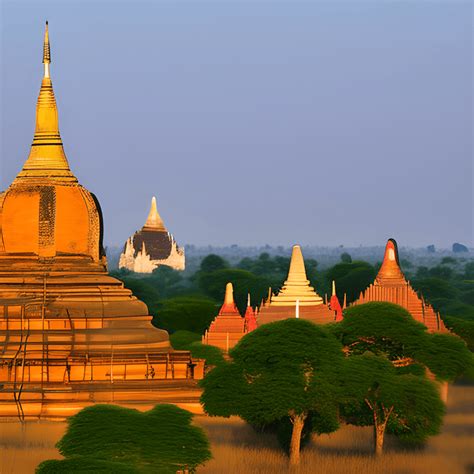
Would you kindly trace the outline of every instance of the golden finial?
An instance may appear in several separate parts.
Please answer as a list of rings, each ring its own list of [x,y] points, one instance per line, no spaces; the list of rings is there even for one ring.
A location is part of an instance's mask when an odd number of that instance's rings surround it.
[[[51,56],[50,47],[49,36],[48,21],[46,21],[45,32],[44,36],[43,53],[44,75],[44,77],[49,77],[49,65],[51,62]]]
[[[58,122],[58,112],[49,71],[49,66],[51,60],[48,25],[46,21],[43,49],[44,74],[36,107],[36,122],[34,138],[29,156],[22,169],[15,180],[28,180],[32,182],[37,179],[53,181],[78,182],[71,172],[63,149]]]

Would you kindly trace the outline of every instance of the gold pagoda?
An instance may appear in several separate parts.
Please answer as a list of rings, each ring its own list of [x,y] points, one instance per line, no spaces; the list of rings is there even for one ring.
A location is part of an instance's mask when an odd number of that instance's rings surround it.
[[[336,311],[331,309],[316,292],[307,278],[303,256],[300,245],[294,245],[292,251],[288,275],[287,278],[278,294],[274,296],[270,291],[267,299],[261,306],[257,318],[259,326],[263,324],[289,318],[300,318],[307,319],[315,323],[321,324],[336,321]]]
[[[0,194],[0,417],[39,418],[63,418],[94,402],[111,402],[147,408],[158,402],[178,403],[189,408],[198,407],[199,391],[196,380],[203,376],[203,361],[192,359],[189,352],[172,350],[167,332],[153,327],[146,305],[140,301],[118,280],[108,275],[103,244],[103,221],[99,202],[93,194],[79,184],[68,164],[58,127],[58,113],[50,75],[51,60],[48,30],[46,23],[43,54],[44,73],[36,109],[36,127],[30,154],[22,169],[8,189]]]

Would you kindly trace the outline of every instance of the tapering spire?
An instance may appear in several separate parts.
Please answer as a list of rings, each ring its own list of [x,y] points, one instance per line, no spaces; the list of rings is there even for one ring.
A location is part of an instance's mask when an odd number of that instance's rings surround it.
[[[304,261],[300,245],[293,246],[288,275],[286,280],[282,288],[278,294],[271,299],[271,305],[276,306],[294,306],[297,299],[300,307],[305,306],[311,306],[318,305],[323,303],[323,299],[317,294],[307,278]]]
[[[240,314],[235,303],[233,293],[233,286],[231,282],[227,282],[225,292],[224,302],[219,312],[219,315],[232,313],[233,314],[238,314],[240,317]]]
[[[248,294],[247,303],[247,307],[250,307],[251,305],[251,297],[249,292]]]
[[[45,179],[68,182],[78,182],[70,170],[68,162],[64,152],[58,124],[58,112],[50,75],[50,65],[51,61],[48,22],[46,23],[43,46],[43,55],[44,73],[36,108],[36,124],[34,138],[29,156],[15,182],[22,181],[39,181],[44,182]]]
[[[384,280],[397,281],[405,281],[404,276],[399,264],[398,248],[397,244],[395,240],[391,238],[387,242],[385,250],[384,258],[380,269],[376,278],[376,282],[380,282]]]
[[[148,217],[143,229],[147,230],[162,231],[166,232],[166,228],[162,219],[158,212],[157,207],[156,198],[154,195],[152,198],[151,205]]]
[[[305,269],[304,261],[300,245],[294,245],[292,251],[288,276],[287,278],[287,282],[308,282]]]

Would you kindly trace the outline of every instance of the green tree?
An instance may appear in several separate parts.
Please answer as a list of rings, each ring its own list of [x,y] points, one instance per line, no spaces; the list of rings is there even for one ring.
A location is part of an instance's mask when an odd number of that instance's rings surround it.
[[[209,443],[203,429],[192,424],[193,415],[189,412],[172,405],[161,404],[144,413],[135,410],[112,405],[96,405],[83,409],[77,414],[69,418],[67,431],[57,445],[59,451],[66,459],[60,461],[41,463],[36,472],[40,474],[59,472],[77,473],[86,472],[84,468],[92,468],[89,472],[152,473],[175,474],[178,469],[188,467],[191,472],[211,458]],[[99,469],[107,469],[107,463],[111,463],[108,471]]]
[[[352,258],[350,254],[346,252],[344,252],[340,255],[340,259],[342,263],[352,263]]]
[[[338,297],[342,303],[344,295],[345,293],[347,296],[347,302],[349,303],[356,300],[362,291],[366,288],[374,281],[376,273],[374,268],[369,263],[360,261],[355,261],[351,263],[343,263],[337,264],[326,271],[326,279],[330,283],[335,280],[337,289]]]
[[[385,436],[386,432],[392,433],[401,439],[412,442],[421,442],[430,436],[438,434],[441,426],[445,409],[440,397],[437,387],[424,376],[399,373],[392,363],[382,356],[375,356],[369,352],[364,355],[349,357],[344,366],[345,397],[346,403],[342,411],[347,423],[365,426],[370,425],[374,426],[374,452],[377,456],[382,454]]]
[[[332,327],[334,332],[338,334],[347,354],[352,355],[361,355],[368,352],[385,357],[405,370],[409,367],[415,370],[419,367],[428,368],[439,380],[452,381],[464,373],[472,364],[472,355],[461,338],[449,334],[429,333],[424,325],[414,320],[410,313],[400,306],[390,303],[373,302],[351,307],[344,312],[344,318],[342,322]]]
[[[340,344],[327,329],[304,320],[296,319],[289,319],[264,325],[244,337],[230,352],[232,360],[208,373],[201,383],[204,390],[201,398],[205,411],[212,416],[228,416],[237,415],[251,424],[263,426],[289,418],[292,428],[289,452],[291,466],[299,462],[301,438],[305,423],[311,417],[313,421],[311,428],[313,432],[333,432],[338,426],[338,406],[339,374],[338,365],[343,363],[343,355]]]
[[[181,330],[185,330],[199,334],[203,334],[216,315],[218,310],[218,305],[212,300],[208,298],[199,296],[180,296],[161,301],[156,306],[156,311],[153,317],[153,324],[157,327],[173,332]]]
[[[206,273],[213,272],[217,270],[221,270],[229,267],[228,262],[223,258],[219,256],[214,254],[210,254],[203,259],[200,266],[200,272]]]
[[[219,302],[223,302],[226,284],[232,282],[234,289],[234,297],[237,305],[241,311],[244,311],[246,306],[248,293],[250,292],[252,296],[254,304],[258,304],[263,297],[267,295],[269,286],[272,286],[272,281],[264,277],[258,276],[248,271],[235,268],[230,268],[215,271],[211,273],[203,273],[198,276],[198,285],[205,294]]]

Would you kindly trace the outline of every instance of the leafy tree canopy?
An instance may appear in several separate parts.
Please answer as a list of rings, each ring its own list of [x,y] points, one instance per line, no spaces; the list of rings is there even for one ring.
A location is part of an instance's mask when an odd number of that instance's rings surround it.
[[[180,296],[161,301],[156,306],[156,312],[153,318],[153,324],[157,327],[164,329],[170,332],[185,330],[199,334],[203,334],[217,314],[218,306],[215,301],[205,297],[199,296]]]
[[[95,405],[84,409],[68,419],[68,428],[62,439],[57,444],[59,451],[66,459],[65,464],[90,466],[95,462],[100,469],[100,463],[118,463],[129,467],[130,469],[115,466],[110,472],[131,472],[150,473],[155,472],[175,474],[177,470],[186,466],[193,470],[211,458],[209,443],[202,429],[192,424],[192,414],[173,405],[162,404],[145,413],[112,405]],[[102,472],[95,470],[95,466],[91,472]],[[55,472],[45,470],[40,472]],[[86,472],[77,470],[72,472]]]
[[[375,425],[374,449],[376,454],[381,454],[383,447],[385,431],[396,435],[403,440],[413,442],[422,442],[428,437],[439,433],[444,413],[444,405],[440,398],[437,387],[424,376],[408,374],[400,374],[393,365],[384,357],[367,354],[349,357],[344,365],[345,401],[342,412],[347,422],[358,425]]]
[[[214,254],[210,254],[203,259],[200,266],[200,271],[204,273],[214,272],[215,271],[224,269],[229,267],[228,262],[223,258],[219,256]]]
[[[382,355],[391,361],[402,362],[407,359],[416,364],[421,364],[427,367],[438,377],[443,380],[452,380],[461,375],[472,364],[472,356],[465,344],[460,338],[447,334],[430,334],[424,325],[414,320],[408,311],[401,307],[390,303],[373,302],[351,307],[344,312],[344,320],[333,328],[340,338],[348,353],[352,355],[359,355],[369,351],[377,355]]]
[[[221,366],[208,373],[202,383],[204,390],[201,400],[207,413],[214,416],[226,416],[237,415],[254,425],[265,425],[289,418],[293,427],[290,448],[290,462],[298,463],[301,435],[306,420],[312,415],[319,415],[320,423],[316,423],[317,416],[311,430],[319,433],[328,428],[332,431],[337,428],[338,366],[343,360],[342,346],[327,329],[304,320],[290,319],[264,325],[244,337],[230,352],[232,361]]]
[[[337,264],[326,271],[326,279],[330,282],[334,280],[336,282],[338,298],[343,301],[344,294],[346,294],[348,303],[356,300],[359,296],[361,291],[368,287],[374,280],[376,275],[375,270],[369,263],[360,261],[355,261],[351,263],[343,263]]]

